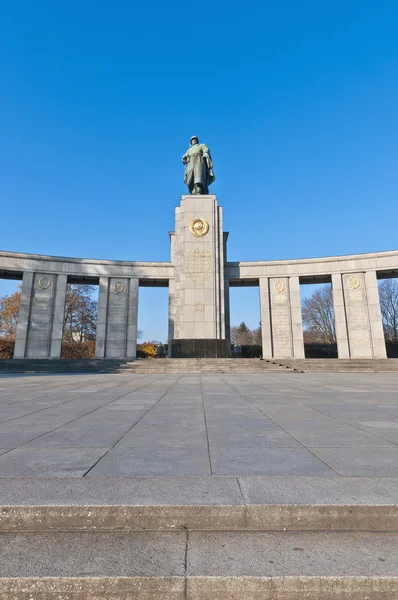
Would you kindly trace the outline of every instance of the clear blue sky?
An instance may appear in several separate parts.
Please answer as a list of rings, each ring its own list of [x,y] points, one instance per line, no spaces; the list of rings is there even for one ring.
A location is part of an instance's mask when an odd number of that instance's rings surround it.
[[[393,1],[305,0],[197,3],[70,0],[66,3],[21,0],[3,3],[0,16],[0,153],[1,249],[59,255],[134,260],[169,260],[168,231],[174,229],[174,208],[184,190],[181,157],[194,133],[211,147],[217,179],[211,189],[224,207],[225,229],[230,231],[229,260],[291,258],[396,249],[398,206],[398,3]],[[149,297],[140,311],[148,322],[144,336],[154,337],[160,326],[153,318],[153,302]],[[244,302],[233,301],[233,321],[258,317],[239,313]],[[160,291],[161,332],[164,338],[166,304]]]

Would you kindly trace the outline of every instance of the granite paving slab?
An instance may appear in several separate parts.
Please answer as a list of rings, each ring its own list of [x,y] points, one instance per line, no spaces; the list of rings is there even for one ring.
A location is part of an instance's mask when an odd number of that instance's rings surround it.
[[[398,477],[398,447],[395,446],[386,448],[384,447],[327,448],[311,448],[312,452],[322,460],[340,475],[344,476],[361,477],[371,476],[380,477],[389,476],[394,477]]]
[[[0,447],[7,451],[0,454],[0,476],[17,476],[67,474],[77,476],[121,477],[148,476],[313,476],[320,477],[397,475],[398,423],[398,374],[303,374],[296,378],[288,378],[276,373],[235,374],[182,374],[142,375],[128,374],[25,376],[1,376],[0,397]]]
[[[230,475],[241,476],[242,474],[263,476],[278,475],[292,476],[297,475],[336,476],[335,472],[321,460],[305,448],[219,448],[212,446],[211,453],[212,474],[217,475]]]
[[[56,477],[63,476],[75,476],[82,477],[110,448],[92,448],[32,449],[16,448],[0,456],[0,477],[5,476],[46,476],[48,475]]]

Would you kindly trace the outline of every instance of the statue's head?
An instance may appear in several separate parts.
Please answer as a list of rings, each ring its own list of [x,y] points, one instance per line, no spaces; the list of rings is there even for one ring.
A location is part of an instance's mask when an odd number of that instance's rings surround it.
[[[192,136],[190,140],[190,144],[193,145],[199,143],[198,137],[196,136]]]

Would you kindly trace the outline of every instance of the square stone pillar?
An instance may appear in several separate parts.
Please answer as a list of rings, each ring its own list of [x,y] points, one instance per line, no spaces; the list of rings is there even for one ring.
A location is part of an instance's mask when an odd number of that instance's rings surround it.
[[[332,274],[332,292],[334,312],[336,337],[337,344],[338,358],[349,358],[350,354],[348,340],[348,335],[345,305],[343,291],[342,274]]]
[[[26,354],[27,338],[28,334],[31,300],[33,288],[34,273],[30,272],[24,272],[23,275],[21,295],[18,321],[16,335],[14,354],[13,358],[18,359],[24,359]]]
[[[136,359],[137,332],[138,306],[138,294],[139,280],[135,278],[112,278],[100,277],[96,342],[96,359]]]
[[[376,271],[367,271],[365,274],[365,279],[367,295],[367,301],[369,313],[370,326],[373,351],[373,356],[376,358],[387,358],[386,347],[380,304],[379,292],[377,280]]]
[[[289,279],[290,305],[291,315],[292,333],[293,355],[296,358],[305,358],[304,343],[302,319],[301,299],[300,292],[299,276],[291,276]]]
[[[285,358],[294,356],[293,346],[292,325],[290,299],[289,278],[269,278],[269,284],[271,319],[272,349],[272,357]]]
[[[172,250],[172,259],[175,269],[175,277],[173,293],[170,304],[169,323],[173,323],[169,330],[173,336],[169,341],[171,357],[208,357],[227,356],[224,268],[224,242],[222,218],[222,209],[218,205],[216,197],[212,195],[182,195],[180,206],[176,208],[176,224],[175,233],[171,234]]]
[[[126,358],[127,354],[127,325],[128,317],[129,283],[129,279],[114,278],[110,278],[108,290],[108,306],[106,330],[105,349],[105,358]]]
[[[271,337],[272,357],[281,358],[304,358],[304,344],[303,337],[301,303],[299,280],[299,276],[292,276],[283,278],[269,278],[268,284],[270,312]],[[263,343],[265,343],[265,351],[263,346],[263,353],[269,351],[269,342],[267,342],[267,332],[263,332]],[[263,295],[262,304],[266,305],[267,300],[264,288],[264,284],[262,284]],[[262,309],[262,322],[265,316]]]
[[[137,344],[138,311],[139,287],[139,278],[130,278],[129,281],[128,315],[127,330],[127,358],[131,360],[136,360]]]
[[[271,329],[270,310],[269,287],[269,281],[268,277],[261,277],[259,280],[260,308],[261,329],[262,337],[262,355],[264,359],[271,359],[273,356],[272,342]]]
[[[225,326],[225,335],[227,350],[227,355],[230,359],[231,355],[231,348],[230,313],[230,291],[229,280],[225,277],[224,286],[224,302],[225,320],[224,318]]]
[[[51,335],[50,354],[50,358],[55,359],[59,359],[61,356],[65,309],[67,282],[67,275],[59,274],[56,279],[56,285],[54,303],[53,323]]]
[[[375,271],[342,274],[343,292],[347,324],[349,352],[351,358],[386,358],[386,353],[376,276]]]
[[[108,302],[108,297],[109,279],[106,277],[100,277],[99,282],[98,312],[97,319],[96,335],[95,356],[96,359],[105,359],[105,346],[107,322]]]
[[[26,358],[37,359],[60,358],[61,349],[66,288],[66,276],[46,273],[24,273],[22,287],[21,301],[15,348],[14,358]]]

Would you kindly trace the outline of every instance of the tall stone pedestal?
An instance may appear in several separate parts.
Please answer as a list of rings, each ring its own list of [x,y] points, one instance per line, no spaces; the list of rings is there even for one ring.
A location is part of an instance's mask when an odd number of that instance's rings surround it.
[[[174,285],[170,287],[169,342],[169,356],[174,357],[190,358],[197,357],[225,357],[229,355],[229,342],[226,338],[226,323],[224,275],[225,249],[222,219],[222,208],[218,206],[217,200],[214,195],[199,196],[183,195],[180,206],[176,208],[176,223],[175,232],[170,234],[171,242],[172,262],[175,268]]]

